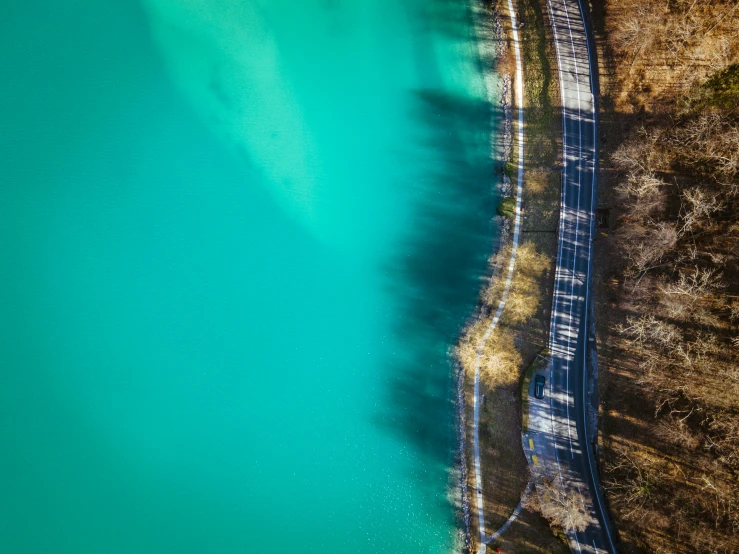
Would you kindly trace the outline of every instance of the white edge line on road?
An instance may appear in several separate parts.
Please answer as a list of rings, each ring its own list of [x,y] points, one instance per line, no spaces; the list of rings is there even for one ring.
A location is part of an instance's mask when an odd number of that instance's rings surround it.
[[[562,5],[566,15],[572,50],[574,66],[574,74],[577,93],[578,111],[578,120],[579,154],[577,159],[578,167],[577,174],[578,184],[577,199],[576,222],[574,241],[574,247],[572,265],[572,273],[570,281],[570,288],[569,325],[572,326],[572,313],[574,302],[574,291],[575,279],[577,271],[577,255],[579,236],[580,212],[580,202],[582,190],[582,117],[580,87],[579,72],[577,57],[568,9],[565,0],[562,0]],[[574,453],[572,443],[572,439],[570,413],[570,403],[568,400],[567,405],[568,434],[571,456],[574,460]],[[567,394],[569,398],[570,388],[569,378],[571,367],[571,360],[567,359],[566,364]],[[568,358],[570,353],[572,341],[571,333],[567,334],[567,352]]]
[[[578,103],[579,155],[577,161],[579,167],[577,172],[578,180],[576,223],[574,242],[573,263],[570,292],[569,324],[572,325],[572,310],[574,302],[574,287],[577,264],[577,253],[580,217],[580,202],[582,190],[582,117],[580,87],[579,71],[570,18],[565,0],[562,0],[562,5],[565,11],[570,38],[574,63],[575,81]],[[570,403],[568,400],[567,406],[568,432],[571,456],[574,460],[574,453],[572,447],[572,442],[570,414]],[[571,367],[571,359],[566,361],[567,369],[566,373],[567,379],[567,391],[569,398],[570,389],[569,378]],[[573,526],[574,536],[578,547],[578,551],[582,551],[577,529]],[[567,352],[568,358],[571,348],[572,335],[568,332],[567,341]]]
[[[565,191],[567,175],[567,135],[565,109],[565,99],[563,75],[559,42],[558,28],[553,16],[554,12],[550,0],[548,0],[550,17],[555,37],[555,48],[558,61],[558,74],[560,85],[560,94],[562,106],[563,154],[563,174],[561,188],[559,228],[559,237],[558,258],[555,270],[555,287],[561,273],[561,264],[563,248],[561,248],[561,238],[564,233],[565,201]],[[557,331],[557,316],[558,294],[553,290],[553,303],[551,315],[550,336],[550,356],[553,356],[554,342]],[[554,451],[558,474],[560,478],[560,484],[564,493],[563,479],[555,439],[555,446]],[[550,394],[550,415],[552,431],[552,435],[556,437],[555,430],[553,399],[553,394]],[[553,363],[550,363],[550,387],[553,393]]]
[[[562,243],[564,239],[564,221],[567,215],[565,207],[565,190],[567,183],[567,151],[566,110],[562,63],[561,55],[559,47],[559,40],[558,29],[555,21],[553,7],[550,0],[548,0],[551,21],[555,37],[555,45],[558,61],[558,67],[562,108],[563,132],[563,183],[561,189],[561,204],[559,248],[557,267],[555,273],[555,284],[561,274],[561,266],[563,252]],[[576,56],[567,6],[563,3],[566,15],[575,64],[575,75],[578,97],[578,125],[580,129],[579,138],[580,162],[582,157],[581,104]],[[580,208],[579,210],[580,191],[578,191],[578,208],[576,214],[576,224],[575,251],[573,257],[573,275],[571,281],[570,308],[569,318],[571,325],[574,284],[574,277],[576,266],[577,236],[579,230]],[[550,328],[550,353],[553,354],[555,338],[557,330],[557,293],[555,289],[554,293],[552,315],[552,324]],[[571,455],[573,456],[571,432],[571,422],[569,416],[569,401],[567,407],[568,431]],[[564,487],[556,447],[555,452],[562,488],[564,494]],[[550,394],[550,404],[553,433],[554,431],[554,421],[552,400]],[[580,552],[581,546],[575,529],[575,540]],[[568,333],[567,341],[568,347],[568,356],[570,350],[571,338]],[[553,384],[553,363],[550,369],[550,380]],[[569,394],[569,368],[567,368],[567,390]],[[581,172],[578,172],[578,187],[581,187]]]

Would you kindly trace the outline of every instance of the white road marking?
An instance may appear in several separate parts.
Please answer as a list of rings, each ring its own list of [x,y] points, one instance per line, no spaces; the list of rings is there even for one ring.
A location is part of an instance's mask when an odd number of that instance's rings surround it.
[[[580,213],[580,202],[582,190],[582,185],[581,181],[582,173],[582,117],[580,87],[578,75],[579,71],[576,53],[570,20],[569,13],[563,0],[562,5],[565,10],[571,43],[575,74],[575,82],[577,93],[578,117],[579,153],[577,159],[577,176],[578,182],[577,199],[576,224],[574,242],[574,250],[572,258],[572,277],[570,281],[570,295],[571,299],[569,309],[569,313],[570,327],[573,323],[572,312],[574,301],[574,283],[577,270],[577,255],[579,235]],[[567,418],[568,434],[571,457],[574,460],[574,454],[572,444],[572,437],[570,415],[570,403],[568,400],[567,405]],[[569,377],[571,368],[569,358],[565,366],[568,396],[570,391]],[[567,347],[569,352],[571,348],[572,338],[572,334],[567,334]],[[574,355],[571,360],[574,361]]]
[[[580,198],[583,165],[582,152],[582,102],[577,53],[575,49],[572,25],[566,3],[562,0],[569,31],[573,55],[575,84],[578,97],[578,126],[580,130],[579,142],[578,203],[574,241],[574,252],[572,268],[572,276],[569,282],[571,293],[568,298],[559,291],[555,291],[552,313],[552,321],[550,333],[550,351],[562,352],[561,348],[555,348],[555,343],[558,337],[567,338],[563,356],[567,373],[567,392],[569,397],[569,371],[574,360],[572,345],[573,333],[568,329],[557,335],[559,331],[559,322],[564,314],[559,314],[560,295],[569,302],[568,326],[572,328],[573,322],[572,312],[574,301],[574,281],[577,277],[577,252],[579,244]],[[590,223],[585,239],[588,243],[588,255],[585,273],[584,322],[583,333],[587,338],[588,328],[588,301],[590,297],[590,261],[592,253],[593,219],[595,204],[595,167],[597,139],[595,100],[594,95],[590,100],[589,111],[592,115],[593,135],[593,157],[590,168],[592,172],[591,186]],[[560,222],[560,248],[555,276],[555,283],[568,282],[562,276],[563,243],[564,223],[570,215],[564,207],[567,185],[567,161],[569,152],[567,141],[566,117],[563,110],[564,158],[563,186],[561,192],[563,212]],[[555,44],[560,72],[560,86],[563,106],[566,107],[564,84],[558,29],[556,24],[551,0],[547,0],[555,37]],[[581,0],[578,1],[588,53],[588,65],[590,82],[587,91],[592,93],[592,60],[587,27],[584,20],[584,13]],[[596,475],[588,442],[586,411],[584,425],[584,446],[589,467],[594,479]],[[583,407],[587,411],[587,372],[583,373]],[[615,548],[606,523],[604,521],[606,535],[614,554]],[[599,491],[594,491],[600,510],[604,513]],[[587,341],[583,341],[583,364],[587,359]],[[568,403],[568,430],[571,444],[571,434]],[[575,532],[575,538],[580,551],[580,545]],[[597,545],[593,542],[594,549],[598,552]],[[553,377],[553,366],[549,375]],[[552,426],[554,426],[554,419],[552,414]]]
[[[565,227],[564,223],[567,217],[566,204],[567,172],[567,143],[566,108],[562,58],[559,46],[558,28],[554,19],[554,11],[550,0],[548,0],[550,15],[555,36],[555,46],[557,54],[561,96],[563,109],[563,184],[561,188],[561,201],[562,213],[560,219],[560,245],[555,276],[555,286],[561,278],[562,272],[563,243]],[[557,333],[558,301],[559,296],[555,289],[554,296],[554,304],[552,312],[552,327],[550,331],[550,351],[553,351]],[[579,81],[576,77],[576,84],[578,92],[578,124],[580,128],[579,153],[578,159],[582,159],[581,107],[579,89]],[[577,236],[579,229],[580,208],[579,206],[580,190],[578,190],[578,206],[576,217],[575,252],[573,258],[573,277],[576,269]],[[569,416],[569,399],[568,397],[567,406],[568,431],[571,455],[574,459],[571,434],[571,424]],[[574,278],[573,278],[570,295],[569,325],[572,325],[572,306],[574,299]],[[555,445],[555,458],[557,462],[563,493],[564,488],[557,450]],[[554,422],[552,402],[550,398],[552,429],[556,444],[556,433],[554,433]],[[566,390],[569,397],[569,368],[567,363],[565,368],[567,379]],[[569,19],[569,15],[567,12],[567,19],[574,56],[574,44],[572,40],[572,31]],[[571,340],[568,332],[567,341],[567,359],[571,348]],[[580,543],[575,530],[575,540],[581,553]],[[581,173],[578,171],[578,189],[581,184]],[[553,370],[553,365],[550,374]]]
[[[560,245],[555,273],[555,287],[559,280],[561,273],[563,249],[560,244],[564,233],[564,223],[567,175],[567,132],[565,112],[565,93],[560,49],[559,46],[558,29],[553,17],[554,13],[551,4],[551,0],[548,0],[551,20],[555,37],[555,47],[558,60],[558,73],[560,84],[560,92],[562,105],[563,153],[563,173],[560,204],[562,212],[559,223],[559,233]],[[552,311],[552,325],[550,331],[550,353],[553,354],[557,328],[558,301],[559,295],[554,291],[554,303]],[[554,451],[560,483],[563,482],[556,444],[556,439],[553,402],[553,394],[550,394],[550,411],[552,430],[555,444]],[[554,390],[553,369],[553,362],[550,366],[550,383]]]

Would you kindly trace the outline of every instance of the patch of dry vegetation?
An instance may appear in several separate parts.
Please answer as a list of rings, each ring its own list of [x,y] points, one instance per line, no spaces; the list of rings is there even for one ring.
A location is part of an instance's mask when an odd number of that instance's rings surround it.
[[[619,106],[650,111],[671,111],[679,95],[704,82],[711,75],[727,67],[739,52],[737,19],[739,15],[739,8],[736,0],[605,0],[610,46],[615,55],[620,86],[616,93]]]
[[[589,514],[584,508],[584,502],[581,492],[568,481],[563,480],[560,475],[550,478],[543,474],[536,476],[536,483],[537,495],[533,495],[529,500],[531,504],[537,506],[539,510],[561,537],[566,540],[566,530],[574,529],[578,532],[584,531],[588,526],[594,523]]]
[[[517,251],[515,274],[502,316],[502,324],[518,325],[526,322],[537,314],[537,310],[542,304],[544,292],[540,286],[541,280],[551,263],[550,257],[542,251],[538,245],[530,239],[519,244]],[[486,304],[493,306],[496,300],[501,297],[506,282],[502,278],[494,280],[483,294],[483,298]],[[503,268],[511,257],[511,247],[507,246],[496,255],[496,263]]]
[[[598,331],[606,344],[600,348],[603,404],[602,447],[605,488],[626,552],[738,552],[739,544],[739,2],[715,0],[606,0],[600,52],[608,57],[604,99],[604,197],[612,209],[614,229],[597,243],[601,282],[596,294]]]
[[[488,339],[484,348],[480,354],[480,379],[487,383],[497,383],[503,386],[511,385],[517,383],[521,357],[513,344],[513,337],[510,331],[501,328],[495,330]],[[469,326],[457,350],[457,356],[461,363],[468,369],[475,370],[478,348],[490,322],[487,318],[480,318]]]

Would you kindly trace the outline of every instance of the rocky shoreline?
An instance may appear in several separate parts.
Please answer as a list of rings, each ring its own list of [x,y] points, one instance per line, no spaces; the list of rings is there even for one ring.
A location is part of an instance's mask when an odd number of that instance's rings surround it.
[[[489,10],[489,16],[492,20],[497,70],[504,71],[498,91],[488,91],[490,96],[497,96],[498,92],[503,115],[502,132],[500,138],[494,137],[490,154],[500,161],[497,170],[501,172],[501,177],[496,185],[500,199],[512,195],[513,188],[510,179],[503,169],[508,161],[512,159],[513,151],[513,127],[512,78],[507,69],[506,59],[508,48],[505,31],[502,24],[500,14],[495,6],[485,7]],[[467,554],[471,551],[471,512],[467,460],[467,451],[468,445],[465,394],[465,374],[463,366],[455,360],[457,397],[458,460],[459,466],[459,518],[463,527],[455,551]],[[495,255],[512,238],[512,229],[507,218],[495,215],[499,223],[499,237],[498,244],[491,256],[489,280],[495,280],[503,267],[495,259]],[[474,318],[485,317],[488,304],[480,299]]]

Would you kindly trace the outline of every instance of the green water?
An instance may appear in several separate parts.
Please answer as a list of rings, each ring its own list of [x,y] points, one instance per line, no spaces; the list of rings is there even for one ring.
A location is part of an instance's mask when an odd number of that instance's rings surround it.
[[[449,489],[454,446],[451,370],[446,353],[474,301],[493,238],[492,163],[489,158],[492,105],[488,102],[467,5],[447,0],[248,0],[9,1],[0,20],[0,419],[0,552],[9,554],[230,553],[444,553],[450,550],[456,524]]]

